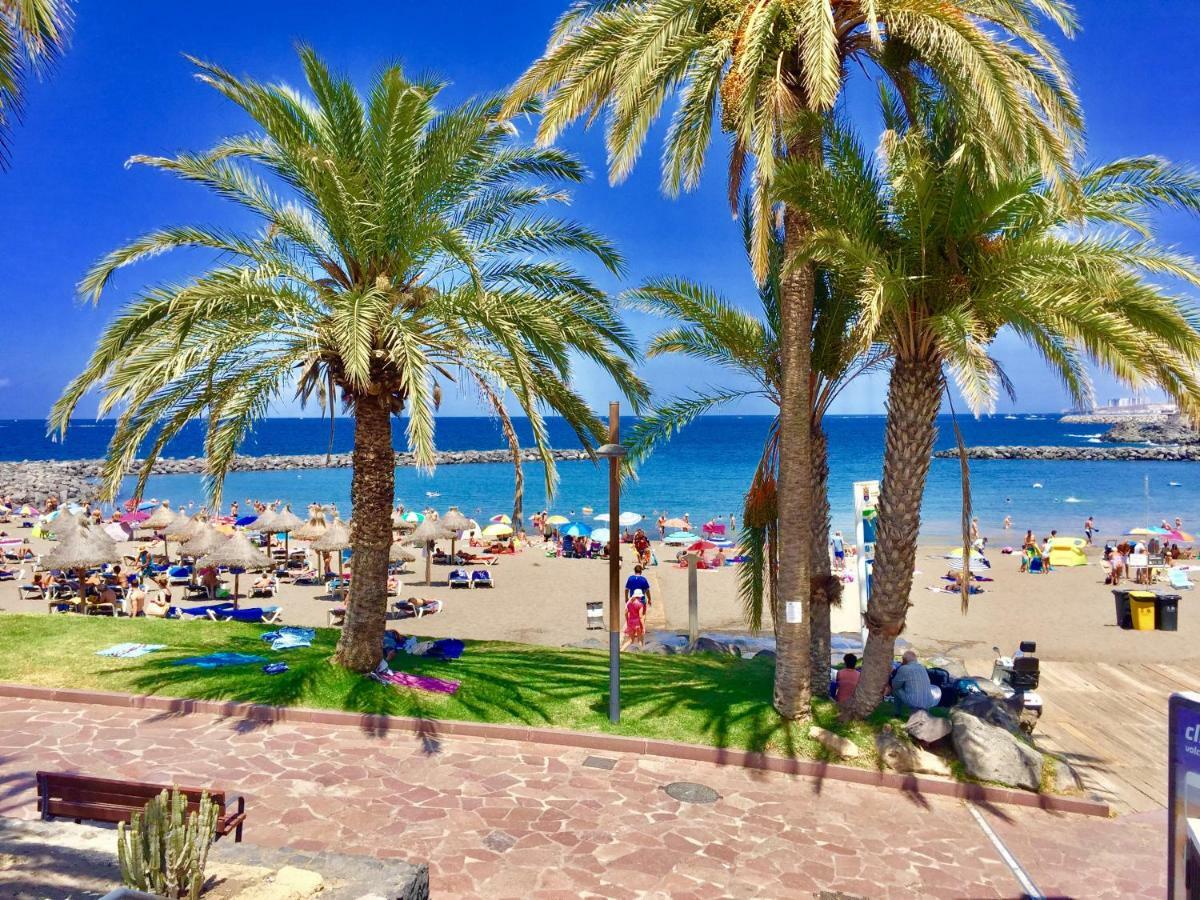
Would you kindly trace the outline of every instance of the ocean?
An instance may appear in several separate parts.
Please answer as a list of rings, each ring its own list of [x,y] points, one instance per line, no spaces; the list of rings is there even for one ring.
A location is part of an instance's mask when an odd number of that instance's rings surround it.
[[[1181,515],[1187,528],[1200,527],[1200,465],[1186,462],[1115,462],[971,460],[972,500],[983,531],[995,542],[1008,543],[1000,529],[1005,515],[1013,517],[1013,540],[1019,540],[1025,528],[1079,535],[1086,516],[1094,516],[1102,536]],[[740,512],[743,493],[759,456],[770,418],[763,416],[712,416],[699,419],[658,450],[623,491],[623,508],[652,517],[689,515],[692,523]],[[410,508],[457,506],[468,515],[482,516],[510,510],[514,476],[510,464],[445,465],[429,476],[411,468],[397,468],[396,498]],[[827,418],[831,463],[830,493],[835,527],[852,534],[852,482],[880,478],[884,420],[883,416],[834,416]],[[335,503],[344,516],[350,512],[348,469],[231,473],[223,500],[288,500],[301,515],[309,502]],[[0,460],[34,460],[102,457],[113,430],[112,422],[77,421],[61,444],[48,438],[40,420],[0,421]],[[959,418],[967,444],[1095,446],[1104,427],[1062,424],[1055,415],[1005,417]],[[526,514],[544,508],[580,519],[586,506],[601,514],[607,505],[606,470],[585,461],[558,464],[559,484],[554,500],[547,500],[542,465],[526,464]],[[262,422],[241,448],[246,455],[323,453],[328,445],[330,423],[313,418],[280,418]],[[922,513],[922,533],[925,538],[954,537],[960,531],[960,476],[958,459],[934,459]],[[437,447],[442,450],[505,448],[504,437],[494,419],[445,417],[437,421]],[[173,505],[202,505],[206,496],[201,476],[174,475],[151,478],[145,496],[172,500]],[[166,456],[202,456],[202,428],[195,422],[167,448]],[[334,452],[350,451],[354,423],[338,418],[334,431]],[[555,447],[578,446],[564,422],[552,418],[548,428]],[[955,446],[950,418],[940,419],[938,449]],[[395,447],[405,449],[402,423],[396,422]],[[530,442],[528,423],[516,421],[524,445]],[[621,422],[627,436],[634,419]]]

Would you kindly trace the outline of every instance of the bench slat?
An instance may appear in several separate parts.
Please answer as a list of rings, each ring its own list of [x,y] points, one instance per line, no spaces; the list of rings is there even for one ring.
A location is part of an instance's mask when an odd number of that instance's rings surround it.
[[[95,790],[75,785],[58,790],[50,789],[48,793],[50,798],[81,803],[93,803],[127,805],[142,807],[148,802],[159,795],[161,791],[155,790],[140,792],[105,789]],[[219,794],[210,794],[210,799],[223,813],[226,805],[226,800],[223,792]],[[201,796],[184,794],[188,807],[195,808],[199,806]]]

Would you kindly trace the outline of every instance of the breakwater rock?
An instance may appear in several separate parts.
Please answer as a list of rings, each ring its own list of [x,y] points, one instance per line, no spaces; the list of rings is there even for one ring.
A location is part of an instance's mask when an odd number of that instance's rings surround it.
[[[1113,413],[1098,412],[1094,413],[1082,413],[1066,414],[1060,417],[1058,421],[1063,424],[1098,425],[1120,425],[1130,423],[1155,423],[1166,422],[1171,416],[1167,413]]]
[[[1200,444],[1171,446],[1073,447],[1049,446],[984,446],[967,448],[968,457],[974,459],[1010,460],[1083,461],[1200,461]],[[935,451],[936,458],[955,458],[959,455],[956,449]]]
[[[41,503],[49,496],[82,501],[92,501],[98,497],[97,483],[102,473],[103,459],[81,460],[0,462],[0,496],[11,497],[14,503]],[[274,471],[329,468],[348,468],[351,464],[351,454],[312,454],[302,455],[236,456],[230,471]],[[512,464],[512,455],[506,450],[439,451],[434,457],[437,466],[492,463]],[[207,474],[207,463],[203,457],[161,458],[153,465],[152,473],[158,475]],[[556,461],[587,460],[590,456],[583,450],[554,450],[550,453]],[[397,466],[416,466],[413,453],[397,452],[394,459]],[[523,462],[541,461],[535,450],[523,450]],[[131,474],[140,469],[140,459],[130,470]]]
[[[1200,432],[1178,418],[1156,422],[1136,421],[1127,421],[1116,424],[1101,436],[1101,440],[1108,442],[1119,443],[1151,442],[1157,444],[1179,445],[1186,444],[1200,444]]]

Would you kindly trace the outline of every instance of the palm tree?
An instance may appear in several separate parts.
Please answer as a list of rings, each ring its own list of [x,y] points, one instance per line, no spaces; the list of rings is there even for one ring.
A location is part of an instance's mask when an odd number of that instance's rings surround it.
[[[6,136],[14,121],[19,117],[27,74],[39,72],[56,59],[65,44],[72,15],[69,0],[0,0],[0,167],[6,162]]]
[[[689,396],[670,398],[644,414],[632,431],[629,456],[635,465],[644,461],[655,449],[697,418],[748,399],[763,399],[779,409],[779,293],[784,260],[782,233],[775,229],[766,277],[758,286],[758,313],[751,313],[704,286],[679,278],[655,278],[624,294],[631,306],[673,321],[674,326],[655,335],[646,349],[647,358],[679,353],[739,377],[745,386],[691,392]],[[830,575],[827,549],[829,536],[828,466],[823,417],[842,389],[855,377],[880,365],[886,353],[879,347],[857,356],[849,340],[855,303],[837,289],[827,272],[817,273],[813,355],[812,418],[814,482],[812,542],[815,581],[827,580],[812,596],[811,658],[813,678],[826,679],[829,666],[829,604],[841,587]],[[751,560],[739,569],[740,591],[748,622],[755,631],[762,626],[764,608],[769,609],[776,637],[785,618],[774,584],[780,561],[775,491],[778,474],[779,414],[772,422],[744,504],[741,540]],[[748,258],[753,254],[752,215],[742,215],[743,240]]]
[[[542,409],[564,416],[588,449],[604,438],[604,427],[568,385],[574,354],[597,362],[636,404],[646,395],[628,362],[633,345],[610,300],[558,253],[581,253],[618,272],[621,259],[608,242],[585,228],[538,211],[567,197],[558,186],[584,177],[579,163],[564,152],[519,146],[496,98],[475,100],[441,113],[435,106],[442,84],[408,79],[397,66],[381,70],[365,99],[306,47],[299,51],[309,92],[240,78],[198,60],[199,77],[247,112],[258,131],[228,138],[206,153],[133,159],[209,188],[261,222],[256,233],[193,225],[151,232],[100,260],[80,283],[81,293],[97,300],[118,269],[174,247],[202,248],[222,258],[187,282],[145,288],[104,331],[85,371],[70,384],[52,412],[51,427],[65,430],[80,399],[93,387],[102,389],[101,413],[120,410],[104,471],[104,489],[111,497],[142,448],[138,490],[163,447],[190,419],[207,418],[206,456],[214,503],[239,443],[277,400],[294,387],[301,401],[338,396],[355,418],[352,482],[354,577],[336,661],[360,672],[377,664],[384,621],[394,482],[391,416],[407,414],[407,442],[421,465],[433,464],[435,413],[444,383],[457,382],[512,401],[529,419],[551,491],[556,479]]]
[[[947,372],[974,411],[988,409],[1007,380],[987,350],[1001,328],[1011,329],[1044,359],[1078,403],[1090,401],[1089,361],[1134,386],[1159,385],[1190,414],[1200,413],[1200,321],[1192,304],[1149,283],[1149,276],[1166,275],[1200,285],[1200,269],[1193,261],[1160,248],[1151,238],[1147,215],[1155,207],[1171,206],[1200,211],[1200,175],[1149,157],[1125,159],[1084,170],[1068,191],[1053,190],[1034,168],[1005,175],[992,170],[969,129],[960,128],[945,102],[919,100],[914,123],[903,106],[885,95],[886,130],[877,153],[885,162],[878,167],[849,136],[830,142],[827,166],[790,162],[779,176],[780,197],[810,211],[815,229],[801,257],[829,268],[860,305],[857,333],[861,344],[886,343],[894,358],[888,389],[883,478],[880,496],[872,592],[866,619],[870,632],[852,714],[866,716],[881,699],[909,602],[922,500]]]
[[[634,166],[648,132],[669,96],[680,96],[667,133],[663,164],[664,188],[671,194],[698,184],[715,126],[730,137],[729,198],[736,205],[746,167],[752,166],[755,277],[765,278],[775,214],[772,183],[781,160],[820,158],[821,117],[834,107],[853,62],[871,66],[904,84],[929,72],[978,126],[997,162],[1034,159],[1048,172],[1061,168],[1069,157],[1081,118],[1058,52],[1039,30],[1042,16],[1069,35],[1075,26],[1067,0],[828,0],[574,0],[557,23],[546,51],[517,82],[507,106],[513,111],[534,97],[545,97],[538,138],[545,145],[577,118],[593,121],[604,111],[611,181],[621,181]],[[783,538],[794,549],[780,558],[778,591],[789,600],[806,603],[813,573],[811,554],[798,536],[808,534],[814,517],[813,463],[809,417],[815,274],[811,267],[792,267],[780,283],[780,406],[777,517]],[[779,713],[791,719],[809,713],[809,688],[803,658],[808,640],[808,616],[780,628],[774,703]],[[792,256],[810,227],[804,208],[787,207],[782,213],[786,250]]]

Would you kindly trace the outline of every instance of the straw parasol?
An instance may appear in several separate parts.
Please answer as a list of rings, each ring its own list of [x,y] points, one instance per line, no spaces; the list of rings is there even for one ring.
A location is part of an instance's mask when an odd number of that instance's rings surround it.
[[[231,536],[199,561],[202,565],[218,567],[225,566],[233,572],[235,580],[233,598],[235,609],[237,608],[240,571],[259,570],[270,567],[271,562],[259,549],[254,546],[244,532],[236,531]]]
[[[310,509],[310,516],[307,522],[291,533],[299,539],[312,541],[320,537],[328,527],[326,522],[324,508],[314,504]]]
[[[169,540],[175,540],[180,543],[186,542],[192,535],[193,519],[187,514],[181,511],[176,514],[174,520],[163,530],[164,552],[169,563],[169,554],[167,550]]]
[[[446,515],[439,520],[439,524],[454,535],[451,539],[451,557],[455,556],[455,545],[457,540],[461,538],[463,532],[472,528],[472,522],[459,511],[457,507],[452,506],[447,511]]]
[[[149,529],[153,531],[159,531],[168,527],[173,523],[177,515],[175,511],[170,508],[169,501],[163,501],[163,503],[146,519],[141,523],[141,527]]]
[[[417,555],[411,550],[404,546],[403,542],[396,542],[391,545],[389,552],[389,560],[393,562],[412,562],[417,559]]]
[[[305,523],[292,512],[288,504],[283,510],[278,512],[270,519],[272,532],[285,534],[285,554],[290,556],[290,545],[289,541],[290,535],[302,527]]]
[[[425,583],[428,585],[432,584],[432,553],[434,541],[446,536],[439,522],[426,517],[407,538],[407,543],[424,546],[426,555],[426,576]]]
[[[48,569],[75,570],[79,585],[79,602],[83,604],[85,572],[88,568],[118,561],[121,555],[112,539],[97,530],[81,527],[70,527],[64,530],[63,537],[55,548],[43,558],[42,565]]]
[[[190,530],[191,534],[187,541],[181,546],[180,551],[197,558],[213,551],[227,541],[227,537],[210,524],[206,522],[195,522]]]
[[[343,522],[336,516],[326,529],[323,534],[313,541],[311,545],[312,549],[322,553],[333,552],[337,554],[339,578],[343,575],[343,559],[342,552],[351,546],[350,531]]]

